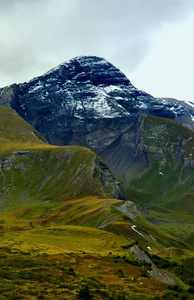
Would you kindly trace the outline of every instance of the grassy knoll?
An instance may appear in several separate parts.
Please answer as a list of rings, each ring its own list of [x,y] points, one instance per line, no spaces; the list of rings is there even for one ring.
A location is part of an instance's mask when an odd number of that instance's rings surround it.
[[[3,234],[0,238],[2,247],[10,247],[13,249],[17,249],[17,247],[24,252],[28,252],[35,251],[40,254],[45,253],[51,254],[72,253],[97,253],[101,255],[107,254],[111,251],[115,254],[123,254],[124,250],[122,250],[121,245],[132,244],[134,240],[126,239],[125,237],[116,235],[111,233],[93,228],[69,225],[64,226],[54,226],[46,228],[38,229],[34,229],[23,231],[8,232]]]
[[[7,230],[17,225],[24,229],[39,228],[44,226],[57,225],[83,225],[93,227],[98,227],[103,222],[105,218],[108,218],[112,216],[112,212],[111,205],[115,203],[120,203],[120,200],[110,199],[101,199],[97,197],[89,197],[85,197],[85,198],[69,200],[57,203],[43,202],[38,202],[33,204],[27,205],[21,205],[9,210],[6,214],[2,214],[0,218],[0,222]]]

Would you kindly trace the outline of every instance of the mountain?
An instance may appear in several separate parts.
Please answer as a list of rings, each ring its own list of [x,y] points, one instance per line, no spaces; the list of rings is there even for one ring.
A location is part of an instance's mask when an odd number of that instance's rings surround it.
[[[42,76],[33,79],[27,83],[9,86],[0,90],[0,103],[13,108],[29,123],[40,132],[49,143],[57,145],[77,145],[89,148],[103,158],[117,178],[122,182],[126,189],[130,186],[145,193],[150,192],[154,196],[166,194],[168,195],[180,190],[190,190],[192,186],[193,152],[193,132],[188,128],[194,128],[194,109],[192,103],[170,99],[157,99],[146,93],[135,88],[122,72],[102,58],[91,56],[84,56],[75,58],[58,66]],[[169,192],[165,191],[167,182],[171,182]],[[187,127],[182,127],[179,123]]]
[[[92,56],[85,56],[75,58],[62,64],[43,75],[33,79],[27,83],[14,85],[0,89],[0,104],[14,108],[21,116],[46,136],[48,141],[56,144],[56,142],[64,144],[69,138],[71,134],[67,132],[67,128],[72,121],[78,126],[84,123],[80,120],[103,119],[112,119],[126,117],[143,114],[147,114],[169,118],[173,119],[182,124],[191,128],[194,128],[193,120],[194,116],[194,109],[192,103],[170,99],[157,99],[146,93],[135,88],[123,73],[103,58]]]
[[[164,204],[169,208],[161,210],[155,203],[159,215],[170,216],[169,206],[175,212],[181,210],[182,217],[187,217],[186,224],[181,224],[181,240],[179,236],[179,227],[176,223],[176,232],[168,233],[147,220],[134,202],[115,199],[124,197],[123,189],[103,160],[96,154],[87,148],[78,146],[56,146],[47,144],[42,135],[13,110],[4,106],[0,106],[0,268],[0,290],[2,299],[87,299],[145,299],[192,299],[193,288],[192,273],[193,260],[191,226],[191,217],[188,210],[184,211],[184,203],[191,203],[191,199],[185,192],[185,188],[192,195],[192,131],[169,119],[146,115],[133,116],[128,125],[128,117],[100,121],[101,128],[95,126],[90,140],[107,150],[106,157],[113,155],[113,163],[116,156],[128,160],[134,148],[138,150],[133,155],[134,163],[131,167],[133,174],[135,165],[139,167],[145,165],[140,172],[139,180],[131,178],[130,185],[135,188],[127,190],[130,199],[137,202],[146,195],[136,190],[142,190],[151,198],[148,193],[152,188],[152,195],[164,194],[164,187],[169,186],[169,193]],[[84,140],[84,133],[81,137],[77,128],[77,143]],[[116,133],[122,135],[111,143],[110,153],[108,140],[116,138]],[[178,193],[182,196],[182,202],[176,202]],[[126,175],[123,183],[130,179]],[[104,131],[109,135],[105,140]],[[184,233],[183,225],[188,228]],[[178,192],[173,199],[174,192]],[[149,211],[149,218],[153,217]],[[124,170],[124,164],[120,171]]]

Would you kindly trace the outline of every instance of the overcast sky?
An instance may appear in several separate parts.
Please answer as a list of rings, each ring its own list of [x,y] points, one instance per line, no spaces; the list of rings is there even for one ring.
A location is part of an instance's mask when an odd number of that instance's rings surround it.
[[[85,55],[96,55],[105,58],[125,73],[135,86],[157,97],[173,97],[179,99],[194,101],[194,0],[188,0],[0,0],[0,88],[15,82],[17,83],[27,81],[34,77],[42,74],[61,63],[76,56]]]

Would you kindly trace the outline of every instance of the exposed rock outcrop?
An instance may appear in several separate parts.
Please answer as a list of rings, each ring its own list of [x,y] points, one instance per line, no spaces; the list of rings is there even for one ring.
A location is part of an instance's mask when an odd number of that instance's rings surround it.
[[[2,88],[0,88],[0,104],[5,106],[8,107],[16,108],[17,107],[18,95],[18,85],[16,84],[15,84]]]
[[[143,217],[142,213],[137,209],[137,207],[134,202],[130,201],[125,202],[124,204],[117,207],[115,208],[124,214],[131,219],[134,220],[137,218],[135,217]]]
[[[149,271],[150,276],[154,277],[154,278],[169,284],[175,285],[176,283],[174,279],[164,271],[157,268],[157,267],[151,260],[147,254],[136,244],[134,244],[134,245],[130,247],[129,251],[134,254],[135,257],[141,261],[144,261],[150,264],[152,269],[153,270]]]
[[[95,166],[93,172],[93,176],[102,186],[104,191],[105,190],[107,194],[108,195],[113,196],[118,199],[125,199],[125,196],[124,191],[120,183],[113,175],[110,170],[107,166],[101,159],[97,157],[95,160]]]
[[[29,169],[26,165],[27,164],[20,161],[16,159],[25,158],[27,154],[28,155],[29,155],[31,151],[15,151],[12,155],[3,159],[2,160],[0,163],[0,171],[4,172],[8,171],[12,170],[10,169],[17,170],[22,172],[26,172],[30,170]]]

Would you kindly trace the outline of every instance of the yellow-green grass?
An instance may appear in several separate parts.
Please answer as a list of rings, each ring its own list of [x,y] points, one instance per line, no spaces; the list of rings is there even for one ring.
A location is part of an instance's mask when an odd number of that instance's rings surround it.
[[[47,149],[62,148],[60,149],[67,148],[72,149],[76,148],[81,149],[85,149],[85,151],[92,152],[88,148],[68,146],[61,147],[53,145],[47,144],[41,134],[36,130],[29,124],[17,113],[13,109],[6,107],[0,105],[0,156],[10,153],[16,150],[18,150],[43,149],[41,150]]]
[[[12,210],[6,214],[0,216],[0,224],[2,225],[1,232],[0,242],[2,249],[8,249],[9,252],[17,254],[21,252],[27,255],[38,255],[53,260],[53,255],[60,255],[69,254],[74,255],[89,254],[99,258],[107,255],[120,257],[127,256],[129,261],[135,260],[128,251],[128,247],[136,240],[145,248],[149,245],[153,248],[150,254],[158,253],[159,249],[167,249],[156,243],[155,247],[149,241],[142,238],[138,239],[138,234],[133,231],[130,226],[135,222],[116,222],[104,227],[108,231],[112,228],[114,233],[108,232],[98,229],[76,226],[55,226],[55,221],[39,223],[32,222],[36,216],[38,220],[40,215],[44,215],[46,211],[43,214],[44,205],[34,207],[32,204],[32,207],[22,206]],[[115,279],[124,272],[126,277],[127,267],[123,263],[118,265],[122,270],[121,274],[118,271],[115,275],[110,269],[103,269],[101,275],[101,270],[97,268],[95,272],[95,276],[99,276],[100,281],[104,283],[114,290],[118,283],[120,287],[120,279]],[[146,282],[148,292],[150,285],[148,284],[150,279],[155,287],[156,282],[149,278],[143,280],[143,287],[137,288],[137,284],[132,282],[133,277],[139,278],[142,267],[134,269],[133,265],[133,271],[130,271],[127,276],[132,276],[127,280],[125,277],[122,286],[126,291],[130,291],[134,290],[134,293],[141,293],[145,292],[145,287],[144,283]],[[110,205],[115,201],[120,202],[117,200],[112,200],[106,199],[102,200],[95,198],[93,202],[97,210],[100,205],[100,209],[105,208],[113,213],[115,209]],[[89,205],[85,209],[90,211],[92,201],[89,199],[79,199],[75,201],[75,214],[78,207],[85,202]],[[150,231],[149,222],[147,222],[141,227],[136,222],[138,230],[148,237],[147,230]],[[90,272],[90,267],[86,273],[86,267],[80,266],[81,272],[89,276]],[[63,207],[64,211],[73,208],[69,205],[74,203],[69,201],[68,206]],[[170,250],[173,255],[170,259],[176,258],[175,253],[176,249]],[[89,223],[91,217],[90,212],[87,217]],[[114,220],[118,220],[122,217],[120,215]],[[108,283],[111,279],[113,286]],[[35,224],[36,228],[30,230]],[[93,217],[96,215],[92,210]],[[166,239],[165,233],[162,238]],[[42,228],[39,226],[46,226],[46,228]],[[101,210],[102,215],[105,212]],[[126,231],[125,228],[131,229]],[[61,210],[61,206],[57,210]],[[164,256],[163,252],[160,256]],[[168,253],[164,254],[168,257]],[[107,263],[105,259],[104,264]]]
[[[0,228],[2,232],[12,232],[35,228],[39,228],[60,225],[78,225],[90,227],[101,227],[108,231],[125,236],[138,241],[143,248],[151,247],[152,251],[162,247],[171,247],[172,243],[175,247],[182,248],[188,248],[188,246],[179,242],[178,238],[174,237],[163,230],[160,229],[145,219],[137,218],[133,221],[115,209],[115,205],[123,204],[123,201],[114,199],[101,199],[97,197],[86,197],[81,199],[65,200],[67,201],[56,203],[39,203],[28,205],[21,205],[12,209],[6,213],[0,215]],[[137,226],[136,228],[143,236],[140,235],[132,229],[133,224]]]
[[[174,249],[183,249],[183,253],[185,249],[192,250],[189,246],[182,243],[171,235],[165,231],[155,226],[149,222],[142,219],[141,221],[140,219],[135,222],[110,222],[104,226],[104,229],[110,232],[112,232],[117,234],[121,234],[126,237],[129,237],[134,240],[137,241],[142,248],[150,252],[150,254],[156,253],[161,249],[171,249],[173,245]],[[143,235],[141,235],[132,229],[132,225],[136,225],[135,229]],[[161,251],[161,255],[163,256]]]
[[[76,226],[55,226],[47,228],[26,230],[26,231],[4,233],[0,237],[0,263],[1,267],[0,276],[0,288],[7,299],[14,299],[15,295],[21,296],[25,299],[35,299],[39,295],[44,295],[44,299],[77,299],[77,295],[81,287],[87,285],[95,296],[95,299],[109,299],[113,295],[122,295],[129,299],[154,299],[156,295],[162,297],[169,292],[168,285],[151,278],[143,276],[144,264],[138,264],[125,247],[135,242],[125,237],[111,233],[98,229]],[[171,294],[171,299],[181,299],[181,295],[185,294],[186,290],[177,295]],[[12,291],[14,291],[14,295],[10,296]]]
[[[46,227],[54,225],[65,225],[69,224],[76,225],[83,225],[92,227],[96,227],[100,226],[105,219],[114,216],[114,218],[120,218],[112,212],[112,204],[123,202],[121,200],[111,199],[102,199],[95,197],[89,196],[91,197],[87,197],[79,199],[68,200],[56,203],[44,202],[38,202],[34,204],[24,205],[20,205],[16,207],[11,209],[5,213],[0,215],[0,226],[1,230],[11,231],[18,230],[35,228]]]
[[[179,241],[179,239],[159,228],[148,221],[139,217],[133,221],[115,209],[115,205],[123,204],[123,201],[112,199],[101,199],[97,197],[86,197],[82,199],[77,199],[67,200],[63,202],[53,203],[46,202],[27,205],[21,205],[8,211],[4,214],[0,214],[0,228],[1,232],[13,232],[38,228],[52,227],[58,225],[78,225],[97,228],[101,227],[106,230],[126,237],[138,241],[141,246],[147,251],[149,246],[152,248],[152,252],[164,247],[171,248],[173,244],[175,248],[188,249],[190,247]],[[143,235],[140,235],[132,229],[133,224],[137,226],[136,229]]]
[[[147,299],[145,295],[149,295],[148,299],[157,295],[162,295],[168,292],[167,285],[150,278],[146,278],[141,276],[143,266],[138,267],[130,264],[134,259],[127,249],[134,242],[132,237],[136,238],[134,231],[131,231],[131,236],[124,237],[123,231],[118,232],[120,235],[97,229],[77,226],[56,226],[54,225],[57,218],[45,223],[31,222],[35,219],[39,219],[40,216],[44,217],[46,213],[45,204],[39,205],[34,206],[21,206],[11,210],[7,214],[1,215],[0,222],[4,228],[1,232],[0,242],[1,248],[16,256],[23,252],[23,261],[21,264],[20,271],[22,269],[25,276],[34,276],[38,278],[37,272],[43,275],[39,276],[46,276],[44,268],[26,270],[25,265],[25,257],[33,256],[33,260],[37,261],[38,257],[48,261],[59,263],[57,255],[60,255],[60,265],[64,266],[68,262],[68,266],[73,268],[79,274],[79,278],[75,277],[75,282],[61,283],[57,283],[60,285],[58,299],[74,299],[75,295],[73,291],[77,293],[80,287],[90,281],[92,291],[98,294],[93,287],[94,282],[90,277],[95,277],[103,290],[110,294],[115,294],[115,292],[125,292],[125,296],[132,299]],[[66,206],[60,205],[56,209],[52,204],[49,210],[65,212],[68,216],[68,210],[74,209],[70,219],[75,222],[75,218],[71,219],[79,206],[85,205],[85,210],[89,212],[86,219],[90,222],[90,209],[94,218],[95,214],[92,207],[92,202],[98,212],[99,207],[102,214],[107,210],[112,211],[111,204],[120,203],[118,200],[100,199],[96,197],[92,199],[88,197],[81,200],[69,201]],[[46,285],[50,292],[53,298],[53,288],[45,279],[45,283],[40,283],[34,290],[38,291],[41,287]],[[29,279],[22,284],[28,289],[29,285],[33,287],[33,278],[30,284]],[[127,261],[120,259],[115,259],[115,257],[123,257],[127,257]],[[59,279],[55,269],[54,275],[55,281]],[[133,223],[128,222],[129,229]],[[103,299],[102,295],[95,299]],[[45,228],[40,228],[40,226],[50,226]],[[36,229],[29,228],[35,225]],[[143,228],[137,227],[141,232]],[[50,299],[47,294],[45,299]],[[86,255],[94,255],[89,257],[85,257]],[[23,294],[24,291],[17,292]],[[72,256],[67,258],[68,254]],[[118,215],[118,219],[122,216]],[[79,257],[83,254],[84,257]],[[113,213],[115,210],[113,206]]]
[[[118,299],[143,300],[156,300],[155,296],[162,297],[170,292],[168,285],[147,277],[143,277],[141,273],[143,266],[137,266],[130,262],[130,253],[125,256],[116,256],[112,254],[104,256],[89,254],[67,254],[50,255],[46,254],[38,255],[34,252],[29,254],[19,251],[12,252],[7,248],[0,248],[0,290],[2,299],[45,299],[49,300],[58,299],[78,299],[78,294],[80,289],[85,286],[89,288],[93,295],[93,299],[99,300],[104,299]],[[171,292],[171,299],[180,299],[184,292],[179,294],[175,297]]]
[[[13,150],[35,149],[38,147],[47,147],[47,144],[42,141],[41,139],[43,139],[39,133],[13,110],[9,108],[2,106],[0,106],[0,150],[1,154],[6,151]]]
[[[8,247],[12,249],[16,248],[22,251],[26,252],[37,251],[40,253],[56,254],[67,253],[97,253],[101,255],[107,255],[110,251],[114,254],[123,254],[127,252],[120,246],[128,244],[129,245],[134,243],[134,241],[130,239],[126,239],[125,237],[116,235],[99,229],[77,226],[67,225],[65,226],[54,226],[47,228],[38,229],[34,229],[23,231],[11,232],[5,233],[0,237],[1,247]]]

